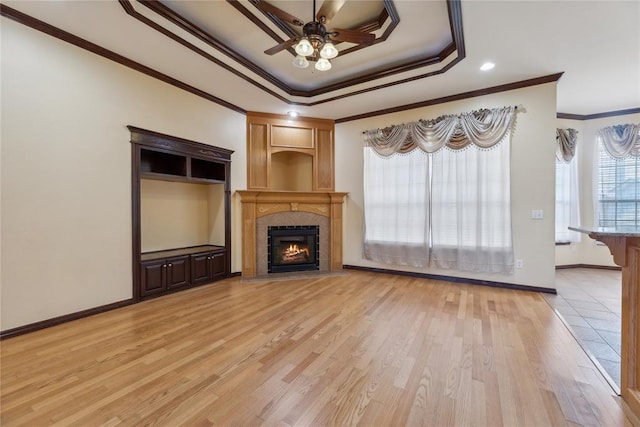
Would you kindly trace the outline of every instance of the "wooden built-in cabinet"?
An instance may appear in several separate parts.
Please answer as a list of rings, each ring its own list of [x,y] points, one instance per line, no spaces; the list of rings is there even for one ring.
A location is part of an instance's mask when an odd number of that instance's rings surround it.
[[[333,120],[300,117],[294,118],[279,115],[264,113],[248,112],[247,117],[247,175],[248,190],[320,191],[334,191],[334,132],[335,124]],[[272,168],[272,156],[282,152],[296,153],[308,156],[312,159],[308,188],[301,190],[297,188],[280,188],[275,182],[276,176]]]
[[[208,252],[190,256],[191,267],[191,283],[194,284],[206,283],[217,280],[217,279],[225,276],[225,256],[223,252]]]
[[[141,285],[142,283],[141,296],[143,297],[187,286],[189,283],[189,269],[190,265],[188,256],[182,256],[173,258],[163,259],[141,262]]]
[[[206,245],[143,253],[140,260],[141,270],[140,293],[142,298],[170,292],[181,289],[208,283],[224,278],[228,276],[226,265],[226,252],[224,246]]]
[[[132,159],[132,206],[133,292],[134,300],[137,301],[225,278],[231,276],[230,177],[231,155],[233,151],[130,126],[127,126],[131,133]],[[224,206],[224,236],[214,236],[216,245],[202,245],[184,248],[170,248],[160,251],[141,253],[141,179],[146,179],[220,186],[224,188],[220,201]],[[224,241],[223,246],[217,243]]]

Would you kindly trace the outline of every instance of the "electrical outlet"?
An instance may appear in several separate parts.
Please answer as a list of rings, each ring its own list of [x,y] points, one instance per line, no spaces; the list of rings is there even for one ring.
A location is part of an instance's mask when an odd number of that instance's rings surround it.
[[[521,259],[517,259],[516,262],[515,267],[519,269],[522,269],[524,266],[524,261]]]
[[[532,210],[531,213],[531,218],[534,219],[542,219],[544,218],[544,214],[543,210]]]

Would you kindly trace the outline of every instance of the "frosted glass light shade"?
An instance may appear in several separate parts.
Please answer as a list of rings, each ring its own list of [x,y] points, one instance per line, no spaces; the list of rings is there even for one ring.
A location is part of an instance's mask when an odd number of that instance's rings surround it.
[[[331,59],[336,57],[338,55],[338,51],[335,47],[332,42],[328,41],[326,42],[325,42],[320,52],[320,56],[323,58]]]
[[[299,55],[298,55],[293,59],[292,63],[294,67],[304,69],[302,68],[307,68],[309,65],[309,63],[305,56]]]
[[[315,65],[315,68],[320,71],[325,71],[330,70],[332,66],[329,60],[325,58],[319,58]]]
[[[307,38],[302,38],[295,47],[295,50],[298,55],[304,56],[308,56],[312,54],[313,52],[313,47]]]

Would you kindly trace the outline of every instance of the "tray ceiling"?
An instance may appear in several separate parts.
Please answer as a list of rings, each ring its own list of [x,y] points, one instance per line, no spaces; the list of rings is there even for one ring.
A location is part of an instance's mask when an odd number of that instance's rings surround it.
[[[640,107],[640,35],[640,3],[617,1],[522,2],[518,1],[468,1],[348,0],[329,24],[329,28],[364,29],[376,34],[376,43],[367,47],[346,43],[337,44],[340,55],[332,60],[333,68],[325,72],[293,68],[291,48],[270,56],[263,52],[301,31],[258,9],[250,0],[143,1],[133,0],[104,1],[60,0],[52,1],[2,1],[4,15],[107,57],[118,56],[118,61],[148,74],[240,111],[262,111],[282,114],[294,109],[307,116],[341,119],[515,83],[563,73],[558,83],[558,112],[584,115]],[[271,4],[307,22],[312,20],[313,1],[272,0]],[[493,72],[479,72],[480,64],[489,60],[497,64]]]

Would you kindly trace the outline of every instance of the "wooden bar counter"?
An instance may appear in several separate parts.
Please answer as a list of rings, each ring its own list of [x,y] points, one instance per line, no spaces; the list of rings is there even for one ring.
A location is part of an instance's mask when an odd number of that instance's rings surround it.
[[[633,414],[629,417],[637,424],[640,419],[640,291],[640,228],[634,228],[618,229],[569,227],[572,230],[587,234],[592,238],[607,245],[616,264],[622,267],[622,320],[621,343],[621,394],[628,410]]]

